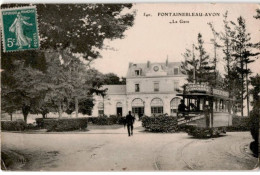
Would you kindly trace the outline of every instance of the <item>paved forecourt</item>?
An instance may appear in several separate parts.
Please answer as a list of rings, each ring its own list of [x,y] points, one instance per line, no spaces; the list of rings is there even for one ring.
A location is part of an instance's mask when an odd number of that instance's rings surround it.
[[[20,170],[34,170],[55,171],[59,170],[66,171],[141,171],[164,170],[244,170],[253,169],[257,163],[257,159],[251,156],[248,146],[252,139],[249,132],[232,132],[222,137],[211,139],[196,139],[189,136],[185,133],[154,133],[144,132],[140,122],[135,122],[134,136],[128,137],[127,133],[127,129],[123,127],[116,129],[99,130],[99,129],[83,132],[49,133],[48,134],[42,133],[37,134],[2,132],[2,150],[10,150],[24,156],[27,161],[21,165],[13,167],[13,169]]]

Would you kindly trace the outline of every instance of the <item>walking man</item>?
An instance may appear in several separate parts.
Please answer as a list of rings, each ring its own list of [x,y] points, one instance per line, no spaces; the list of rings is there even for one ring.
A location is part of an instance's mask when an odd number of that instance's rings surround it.
[[[131,114],[131,111],[129,111],[129,113],[126,117],[126,123],[128,132],[128,136],[134,135],[133,134],[133,126],[135,119]]]

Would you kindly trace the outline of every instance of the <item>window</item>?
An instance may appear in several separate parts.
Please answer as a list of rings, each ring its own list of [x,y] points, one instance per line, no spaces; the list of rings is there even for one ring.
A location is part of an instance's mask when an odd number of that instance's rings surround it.
[[[163,114],[163,107],[151,107],[151,113],[154,114]]]
[[[179,73],[179,68],[174,68],[174,75],[178,75]]]
[[[104,105],[101,101],[98,105],[98,113],[99,117],[100,115],[104,115]]]
[[[158,92],[159,90],[159,84],[160,83],[156,82],[154,84],[154,92]]]
[[[179,90],[179,81],[174,81],[174,90],[175,92],[178,88]]]
[[[159,69],[159,67],[158,66],[154,66],[153,69],[156,73]]]
[[[140,92],[140,89],[139,84],[135,84],[135,92]]]
[[[141,114],[142,116],[144,113],[144,107],[132,107],[132,113],[137,115]]]
[[[131,104],[132,108],[132,112],[133,114],[142,115],[144,114],[144,101],[142,99],[138,98],[137,98],[133,100]]]
[[[180,103],[181,99],[177,97],[176,97],[172,99],[170,103],[171,113],[172,114],[177,112],[178,106]]]
[[[132,107],[144,107],[144,101],[142,100],[143,99],[137,98],[133,100],[132,103]]]
[[[118,116],[122,116],[123,108],[123,106],[121,102],[117,102],[116,107],[116,113]]]
[[[98,115],[100,116],[104,115],[104,110],[102,109],[103,110],[98,110]]]
[[[155,115],[159,114],[163,114],[163,101],[159,98],[154,98],[151,102],[151,113]]]
[[[135,70],[135,75],[138,76],[140,75],[140,70]]]

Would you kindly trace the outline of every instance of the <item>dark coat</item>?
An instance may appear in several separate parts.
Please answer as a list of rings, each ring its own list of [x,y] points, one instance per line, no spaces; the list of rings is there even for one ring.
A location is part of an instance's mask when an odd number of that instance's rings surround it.
[[[135,120],[135,118],[131,115],[128,114],[126,117],[126,121],[125,119],[127,125],[133,125],[133,124]]]

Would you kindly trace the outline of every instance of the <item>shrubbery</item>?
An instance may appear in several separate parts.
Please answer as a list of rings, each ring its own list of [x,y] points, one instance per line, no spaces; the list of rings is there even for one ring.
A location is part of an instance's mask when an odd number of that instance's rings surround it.
[[[150,117],[144,116],[142,119],[142,125],[146,130],[154,132],[174,132],[178,131],[178,129],[177,118],[172,116],[160,116]]]
[[[120,117],[113,115],[112,115],[108,117],[104,116],[100,117],[88,117],[88,122],[96,125],[107,125],[120,124],[124,124],[125,117],[124,119],[124,117]]]
[[[35,121],[36,119],[36,123],[39,128],[44,128],[44,121],[49,120],[53,120],[58,118],[36,118]]]
[[[254,140],[254,141],[250,143],[250,148],[256,157],[259,157],[258,152],[259,154],[259,109],[255,108],[250,112],[250,131],[252,136]]]
[[[232,126],[227,127],[227,131],[249,131],[250,129],[250,119],[249,117],[245,117],[233,116],[232,119]]]
[[[87,128],[88,119],[86,118],[59,118],[61,119],[55,118],[47,118],[43,119],[36,119],[36,121],[39,127],[46,128],[48,132],[49,131],[68,131],[79,130],[83,130]]]
[[[26,123],[25,122],[21,120],[16,120],[18,121],[1,121],[1,130],[10,131],[24,131],[27,127]]]

